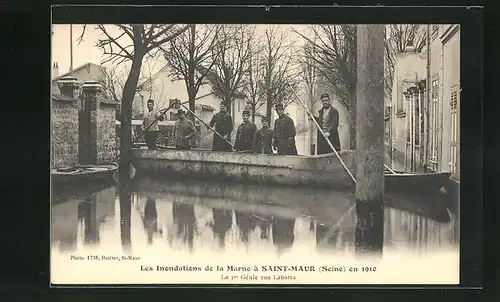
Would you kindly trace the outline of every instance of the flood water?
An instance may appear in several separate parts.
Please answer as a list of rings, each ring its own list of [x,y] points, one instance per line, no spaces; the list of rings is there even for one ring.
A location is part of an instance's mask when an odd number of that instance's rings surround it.
[[[116,253],[137,255],[146,253],[155,257],[182,257],[224,259],[243,261],[263,257],[268,260],[299,259],[303,262],[309,259],[337,259],[341,257],[354,258],[354,246],[356,218],[353,193],[318,189],[271,187],[256,185],[193,181],[178,181],[144,178],[135,180],[130,189],[119,192],[118,187],[75,189],[53,192],[52,215],[52,266],[72,255],[87,255]],[[438,198],[434,200],[401,196],[386,196],[386,207],[384,217],[384,259],[394,255],[409,255],[417,259],[427,259],[431,256],[446,253],[458,262],[458,222],[455,214],[448,210],[445,202]]]

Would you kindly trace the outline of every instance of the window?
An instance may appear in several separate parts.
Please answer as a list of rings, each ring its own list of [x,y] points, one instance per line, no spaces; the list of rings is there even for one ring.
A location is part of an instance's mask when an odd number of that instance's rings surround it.
[[[421,96],[420,92],[413,100],[414,104],[414,111],[413,109],[414,115],[414,121],[413,119],[414,125],[414,145],[419,146],[420,144],[420,94]]]
[[[170,112],[170,121],[176,121],[177,119],[177,114],[174,112]]]
[[[459,147],[459,101],[459,86],[455,84],[452,88],[450,99],[450,110],[451,116],[450,139],[449,153],[450,161],[449,165],[450,167],[450,172],[455,175],[459,174],[459,156],[460,152]]]
[[[430,113],[430,138],[429,142],[430,142],[429,150],[430,155],[429,159],[430,163],[429,167],[435,171],[437,171],[438,151],[438,93],[439,81],[436,77],[432,82]]]
[[[407,101],[407,97],[405,93],[406,92],[402,93],[404,94],[398,95],[396,107],[397,111],[396,112],[396,116],[399,117],[405,117],[405,105]]]

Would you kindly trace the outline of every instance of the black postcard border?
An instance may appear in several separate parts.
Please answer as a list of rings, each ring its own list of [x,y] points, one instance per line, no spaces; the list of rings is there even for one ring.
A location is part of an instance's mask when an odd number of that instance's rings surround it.
[[[43,202],[43,196],[49,196],[48,161],[46,157],[50,148],[50,128],[48,98],[50,94],[49,82],[50,58],[50,30],[51,14],[54,23],[183,23],[371,23],[461,23],[461,86],[469,88],[462,90],[461,119],[461,201],[461,247],[460,256],[461,286],[480,287],[482,283],[483,262],[482,221],[482,175],[483,131],[482,127],[483,53],[483,12],[480,8],[450,7],[346,7],[326,6],[322,7],[246,6],[195,6],[140,7],[124,6],[56,6],[36,14],[32,13],[25,16],[30,20],[16,18],[4,19],[11,25],[7,28],[15,32],[18,39],[13,39],[24,49],[19,53],[14,53],[14,47],[8,50],[13,54],[22,56],[23,60],[14,61],[12,65],[7,65],[7,70],[33,79],[35,72],[44,80],[13,83],[19,86],[15,91],[7,91],[7,96],[13,99],[36,99],[32,105],[22,107],[26,121],[41,125],[45,124],[48,128],[27,126],[26,131],[33,133],[28,143],[18,136],[11,135],[11,139],[28,145],[15,151],[18,156],[41,166],[31,173],[34,178],[30,180],[23,171],[15,171],[14,175],[4,178],[3,187],[8,196],[16,196],[21,208],[14,211],[29,212],[21,219],[32,222],[20,226],[18,234],[13,234],[13,240],[24,247],[16,253],[18,267],[7,272],[3,287],[7,289],[19,289],[30,285],[46,287],[50,284],[49,241],[49,197]],[[323,286],[324,289],[357,288],[368,288],[365,286]],[[8,214],[7,221],[11,229],[17,218]],[[39,221],[41,234],[33,234],[32,229]],[[397,286],[396,288],[421,288],[424,286]],[[290,286],[279,286],[264,285],[269,288],[286,288]],[[233,285],[216,285],[225,288],[242,287]],[[369,288],[376,289],[389,287],[376,285]],[[27,189],[21,189],[19,184],[27,184]],[[294,287],[307,288],[318,288],[304,285]],[[41,135],[35,135],[32,130],[39,130]],[[31,235],[19,236],[29,230]],[[29,75],[25,71],[31,66]],[[430,286],[435,289],[443,286]],[[27,41],[26,35],[32,35]]]

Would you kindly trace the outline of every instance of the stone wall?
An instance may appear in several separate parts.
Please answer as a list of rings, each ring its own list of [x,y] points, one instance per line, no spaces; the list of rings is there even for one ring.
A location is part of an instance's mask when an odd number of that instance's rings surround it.
[[[58,96],[52,98],[52,167],[57,168],[74,165],[78,163],[78,110],[77,101],[74,99]]]
[[[68,76],[60,79],[58,83],[60,91],[52,91],[52,133],[53,167],[57,168],[79,164],[106,164],[115,160],[117,152],[116,145],[115,118],[116,103],[105,99],[101,92],[102,86],[97,81],[88,81],[81,85],[82,93],[78,92],[79,83],[76,78]]]
[[[97,164],[103,164],[111,162],[115,160],[117,150],[115,125],[116,121],[116,104],[112,103],[108,101],[101,100],[98,107],[97,116]]]

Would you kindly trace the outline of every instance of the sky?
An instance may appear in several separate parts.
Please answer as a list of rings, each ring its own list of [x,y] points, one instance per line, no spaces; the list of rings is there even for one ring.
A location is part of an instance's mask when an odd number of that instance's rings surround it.
[[[78,39],[83,31],[83,24],[72,24],[73,40],[73,68],[77,67],[90,62],[100,66],[103,59],[102,51],[97,47],[95,45],[98,39],[102,37],[100,31],[95,29],[93,25],[90,24],[86,26],[85,36],[82,42],[78,43]],[[57,62],[59,67],[59,73],[60,75],[69,71],[70,63],[70,25],[66,24],[53,24],[53,30],[51,50],[52,63]],[[301,32],[305,30],[307,26],[302,24],[290,25],[284,24],[286,25],[279,25],[282,30],[290,30],[294,28]],[[257,27],[257,34],[263,34],[268,25],[260,24]],[[296,34],[290,34],[290,37],[296,38]],[[111,28],[115,28],[114,26],[110,26]]]

